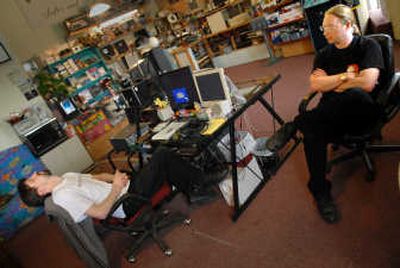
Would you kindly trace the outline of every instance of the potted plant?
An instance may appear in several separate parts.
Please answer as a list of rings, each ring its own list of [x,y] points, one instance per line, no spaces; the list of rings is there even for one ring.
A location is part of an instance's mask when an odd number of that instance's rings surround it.
[[[43,70],[36,75],[34,79],[38,86],[38,90],[41,95],[46,99],[49,100],[52,98],[56,98],[57,100],[61,100],[65,98],[65,97],[69,95],[69,86],[61,79],[55,77],[47,72]]]

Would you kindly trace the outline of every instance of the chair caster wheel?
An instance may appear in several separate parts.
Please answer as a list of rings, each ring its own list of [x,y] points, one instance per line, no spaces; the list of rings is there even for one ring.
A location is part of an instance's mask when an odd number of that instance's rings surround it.
[[[173,255],[173,251],[170,249],[166,249],[165,251],[164,249],[164,254],[169,257]]]
[[[190,225],[192,221],[192,219],[188,218],[184,220],[184,224],[186,225]]]
[[[129,263],[134,263],[136,261],[136,257],[134,256],[128,256],[127,260],[128,260]]]

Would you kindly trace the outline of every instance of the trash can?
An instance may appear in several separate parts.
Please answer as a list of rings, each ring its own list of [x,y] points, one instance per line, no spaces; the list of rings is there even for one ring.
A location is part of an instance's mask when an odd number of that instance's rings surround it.
[[[267,171],[273,171],[277,164],[279,160],[279,155],[274,152],[272,152],[266,148],[266,143],[268,139],[268,137],[260,137],[255,140],[255,144],[252,151],[252,154],[256,157],[257,161],[263,172],[263,173]]]

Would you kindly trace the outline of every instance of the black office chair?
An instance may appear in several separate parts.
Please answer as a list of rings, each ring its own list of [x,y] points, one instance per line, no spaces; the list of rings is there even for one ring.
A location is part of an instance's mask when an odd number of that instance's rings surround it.
[[[136,256],[147,238],[152,239],[158,246],[166,256],[172,256],[173,252],[171,248],[166,244],[160,236],[159,232],[173,225],[181,223],[188,225],[191,223],[191,219],[179,212],[170,212],[163,209],[163,205],[171,200],[177,192],[173,190],[171,185],[165,182],[160,188],[149,197],[144,196],[132,193],[127,193],[121,196],[113,205],[106,219],[100,221],[95,220],[107,229],[126,233],[135,238],[133,242],[129,247],[126,257],[127,260],[132,263],[136,261]],[[133,216],[128,217],[124,219],[114,218],[113,214],[125,201],[129,201],[135,204],[136,211]],[[135,179],[137,172],[133,169],[124,171],[131,175],[131,180]],[[109,162],[114,171],[117,169],[110,153]]]
[[[108,229],[127,233],[135,238],[135,240],[129,248],[126,257],[129,262],[135,262],[137,253],[138,253],[147,238],[151,238],[159,247],[166,256],[172,256],[173,252],[171,248],[162,240],[158,232],[177,223],[191,224],[191,220],[185,215],[179,212],[175,212],[173,213],[166,210],[162,210],[162,206],[164,202],[169,200],[172,192],[172,187],[166,183],[149,199],[139,195],[128,193],[120,197],[114,205],[106,219],[101,221],[102,225]],[[114,218],[112,215],[119,206],[127,199],[138,202],[142,204],[134,215],[125,219]]]
[[[375,100],[381,108],[382,112],[377,124],[360,135],[346,135],[342,137],[333,145],[334,150],[341,146],[350,150],[350,151],[336,157],[327,163],[327,173],[331,170],[332,166],[357,156],[362,156],[367,169],[367,174],[366,181],[373,181],[375,178],[375,170],[371,159],[368,153],[377,152],[385,152],[400,151],[400,144],[375,144],[374,142],[382,139],[382,129],[397,113],[400,107],[400,72],[395,72],[394,65],[393,42],[391,36],[384,34],[375,34],[366,36],[377,41],[381,48],[383,56],[385,68],[380,74],[379,81],[379,91],[377,92]],[[318,93],[312,93],[304,98],[299,107],[300,114],[305,112],[309,103]]]

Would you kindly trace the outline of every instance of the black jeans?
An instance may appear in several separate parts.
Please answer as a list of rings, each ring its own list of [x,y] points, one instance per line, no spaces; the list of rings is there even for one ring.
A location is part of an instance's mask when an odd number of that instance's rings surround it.
[[[331,186],[330,181],[326,180],[327,147],[328,143],[335,142],[341,137],[346,134],[359,134],[374,125],[379,116],[379,109],[369,94],[361,89],[350,89],[342,93],[329,92],[324,95],[316,108],[299,115],[295,118],[294,122],[298,129],[303,133],[304,139],[304,147],[307,164],[310,175],[308,186],[313,195],[318,199],[319,197],[330,193]]]
[[[150,199],[161,187],[166,182],[175,186],[180,191],[186,194],[191,192],[193,185],[200,184],[202,179],[203,174],[200,170],[195,168],[189,163],[181,158],[174,152],[166,148],[159,148],[154,153],[149,163],[141,169],[137,175],[131,180],[128,192],[137,194]],[[123,208],[125,213],[128,217],[133,215],[142,205],[142,203],[128,199],[123,204]]]

